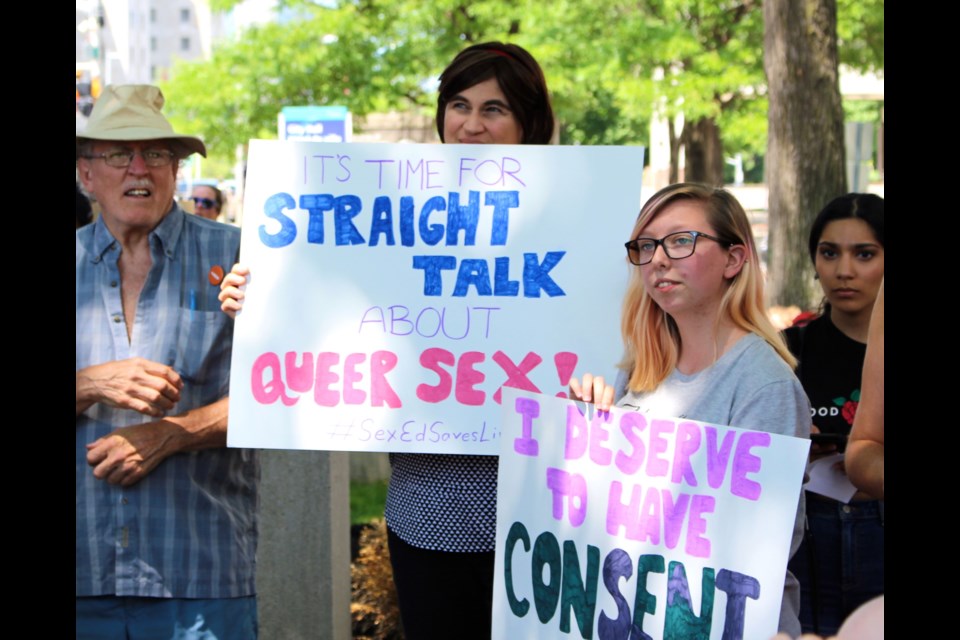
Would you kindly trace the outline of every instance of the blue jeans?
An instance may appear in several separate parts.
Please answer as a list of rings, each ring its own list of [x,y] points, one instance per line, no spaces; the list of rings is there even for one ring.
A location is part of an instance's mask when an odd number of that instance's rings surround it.
[[[789,564],[789,569],[800,580],[801,590],[800,622],[804,633],[817,633],[824,636],[834,635],[846,617],[856,608],[884,591],[884,530],[882,502],[870,500],[853,502],[845,504],[808,493],[806,504],[806,531],[801,545]]]
[[[76,597],[76,640],[172,640],[257,640],[258,622],[256,596],[216,599],[162,598],[100,596],[98,597]]]

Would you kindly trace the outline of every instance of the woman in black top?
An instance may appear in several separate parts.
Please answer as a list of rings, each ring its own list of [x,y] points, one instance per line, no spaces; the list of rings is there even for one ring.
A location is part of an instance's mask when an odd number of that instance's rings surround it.
[[[862,371],[871,312],[884,275],[883,199],[873,194],[849,194],[832,200],[815,219],[809,238],[809,250],[825,297],[821,315],[804,326],[793,326],[785,331],[789,347],[799,361],[797,373],[810,400],[814,433],[834,434],[839,444],[812,444],[811,461],[842,451],[859,403]],[[815,632],[825,636],[834,635],[847,615],[859,605],[883,592],[883,504],[858,491],[848,505],[812,492],[807,492],[807,524],[803,543],[788,566],[801,583],[801,622],[804,632]]]

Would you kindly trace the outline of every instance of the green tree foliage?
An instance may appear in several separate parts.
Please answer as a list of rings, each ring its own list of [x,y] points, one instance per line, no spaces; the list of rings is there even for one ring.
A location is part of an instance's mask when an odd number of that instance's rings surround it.
[[[162,86],[169,100],[171,119],[184,130],[202,135],[214,154],[232,156],[237,145],[246,143],[250,138],[276,138],[278,112],[283,106],[345,104],[359,114],[384,106],[384,81],[371,63],[377,50],[377,42],[349,23],[349,11],[330,11],[317,18],[257,26],[245,31],[242,38],[216,48],[210,61],[200,64],[178,63],[174,68],[171,80]]]
[[[490,40],[512,41],[531,50],[544,67],[560,125],[560,142],[566,144],[648,144],[650,118],[683,115],[688,127],[708,122],[722,139],[724,154],[765,152],[767,103],[763,65],[763,24],[760,0],[555,0],[548,2],[526,0],[280,0],[281,22],[250,28],[236,40],[217,44],[209,62],[177,64],[164,88],[171,113],[178,127],[203,136],[214,154],[232,158],[237,145],[255,137],[276,137],[276,115],[283,106],[341,104],[360,116],[376,111],[418,109],[432,114],[437,76],[457,52],[469,44]],[[841,0],[841,41],[850,48],[846,61],[860,68],[882,68],[882,0]],[[225,11],[237,5],[239,0],[211,0],[211,9]],[[675,131],[675,146],[684,142],[684,131]]]
[[[640,12],[636,19],[657,45],[652,48],[658,55],[651,62],[664,72],[657,91],[664,117],[672,117],[681,112],[684,117],[684,129],[676,134],[673,144],[684,144],[687,154],[687,179],[718,183],[722,181],[723,155],[722,132],[730,151],[757,152],[756,137],[744,134],[755,133],[763,127],[742,125],[758,121],[757,114],[765,112],[762,60],[762,18],[757,0],[661,0],[649,3],[648,11]]]
[[[344,0],[331,7],[303,0],[289,0],[281,5],[296,12],[301,18],[249,29],[238,40],[219,44],[209,62],[176,64],[170,81],[163,85],[172,117],[178,126],[203,136],[214,154],[233,154],[236,146],[254,137],[275,137],[277,111],[285,105],[343,104],[357,115],[388,109],[418,109],[432,113],[437,76],[458,51],[470,44],[491,40],[512,41],[533,51],[545,70],[561,126],[561,140],[566,143],[603,144],[646,143],[653,86],[647,74],[622,58],[631,52],[608,34],[620,10],[615,1],[601,0],[600,7],[587,7],[581,2],[538,3],[531,2],[424,0]],[[229,9],[235,2],[224,0],[214,8]]]
[[[648,73],[639,73],[633,61],[632,50],[636,43],[629,40],[625,28],[623,3],[615,0],[597,0],[592,3],[561,0],[550,3],[532,3],[520,30],[526,42],[518,42],[532,51],[545,71],[560,125],[560,141],[565,144],[647,144],[653,91],[652,82]]]
[[[837,34],[840,64],[859,70],[882,73],[884,69],[884,0],[837,0]]]

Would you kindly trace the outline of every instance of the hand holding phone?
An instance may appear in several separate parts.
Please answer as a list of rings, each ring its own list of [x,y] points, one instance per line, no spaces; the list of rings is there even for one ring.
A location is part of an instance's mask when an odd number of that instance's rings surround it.
[[[848,436],[844,434],[830,433],[823,433],[819,432],[811,432],[810,438],[813,443],[821,450],[817,452],[822,454],[830,452],[830,449],[835,449],[836,452],[843,453],[846,447]]]

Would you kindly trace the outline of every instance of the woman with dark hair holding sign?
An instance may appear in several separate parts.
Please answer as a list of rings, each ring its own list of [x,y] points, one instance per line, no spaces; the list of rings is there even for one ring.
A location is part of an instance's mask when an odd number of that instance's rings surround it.
[[[394,573],[404,630],[410,640],[426,638],[490,638],[493,589],[498,457],[492,455],[390,454],[392,469],[385,512]],[[543,72],[531,55],[519,46],[494,42],[472,46],[460,52],[441,75],[436,120],[441,141],[447,144],[548,144],[553,134],[554,120]]]
[[[392,469],[385,512],[393,571],[405,635],[410,640],[437,638],[490,638],[494,569],[498,456],[392,453],[390,457]],[[470,46],[459,53],[441,75],[436,117],[437,130],[443,144],[548,144],[553,136],[554,118],[544,75],[534,57],[517,45],[491,42]],[[220,298],[223,310],[233,316],[240,309],[248,270],[237,265],[223,280]]]
[[[570,380],[570,398],[596,403],[600,410],[609,410],[616,399],[617,406],[655,415],[686,418],[711,423],[806,438],[810,428],[810,410],[804,390],[791,370],[796,362],[764,311],[763,276],[749,221],[740,203],[727,191],[697,184],[683,183],[668,186],[652,196],[642,208],[626,246],[628,260],[634,266],[623,305],[621,327],[626,351],[615,386],[589,374]],[[798,582],[789,571],[785,573],[779,628],[795,637],[800,634]],[[800,495],[789,555],[801,544],[804,501]]]

